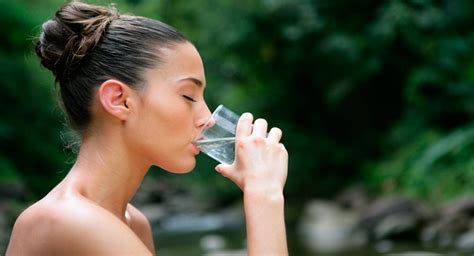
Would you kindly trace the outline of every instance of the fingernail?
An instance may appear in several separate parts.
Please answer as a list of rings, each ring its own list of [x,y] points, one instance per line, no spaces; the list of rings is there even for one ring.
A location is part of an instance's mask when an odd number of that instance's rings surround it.
[[[246,112],[242,114],[241,117],[241,118],[250,119],[252,116],[252,114],[248,112]]]

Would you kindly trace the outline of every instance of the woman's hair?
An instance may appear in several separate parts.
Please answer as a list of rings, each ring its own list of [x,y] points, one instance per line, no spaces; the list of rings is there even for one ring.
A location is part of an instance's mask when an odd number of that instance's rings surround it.
[[[61,103],[68,117],[70,125],[81,134],[87,127],[91,118],[91,102],[99,85],[108,79],[117,79],[138,90],[144,84],[143,74],[146,69],[154,67],[163,62],[158,48],[171,46],[175,44],[187,42],[186,38],[175,29],[159,21],[137,16],[120,15],[114,7],[96,6],[74,1],[63,6],[56,12],[55,17],[47,21],[43,24],[41,33],[35,47],[36,53],[39,57],[43,66],[52,71],[60,88]]]

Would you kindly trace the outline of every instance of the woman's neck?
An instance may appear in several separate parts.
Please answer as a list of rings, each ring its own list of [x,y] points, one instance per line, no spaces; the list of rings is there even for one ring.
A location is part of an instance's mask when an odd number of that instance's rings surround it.
[[[140,185],[150,165],[148,165],[144,159],[137,159],[127,148],[119,136],[91,136],[84,139],[81,145],[77,160],[67,177],[73,189],[85,197],[111,212],[123,221],[125,221],[125,213],[128,203],[132,198]]]

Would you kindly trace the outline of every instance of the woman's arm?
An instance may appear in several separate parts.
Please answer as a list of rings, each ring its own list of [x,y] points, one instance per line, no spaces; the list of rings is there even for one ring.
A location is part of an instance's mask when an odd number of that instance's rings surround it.
[[[288,154],[284,146],[279,142],[282,135],[281,130],[273,127],[267,135],[267,122],[262,119],[257,119],[252,126],[253,116],[248,113],[242,115],[237,126],[236,137],[236,161],[231,165],[220,164],[215,169],[223,175],[229,178],[241,188],[244,193],[244,204],[246,220],[248,253],[252,255],[288,255],[287,247],[284,216],[284,204],[283,189],[287,176]]]
[[[247,233],[248,253],[250,255],[287,255],[287,247],[284,214],[284,202],[283,195],[276,195],[272,196],[263,194],[256,192],[258,193],[244,193],[244,201]]]

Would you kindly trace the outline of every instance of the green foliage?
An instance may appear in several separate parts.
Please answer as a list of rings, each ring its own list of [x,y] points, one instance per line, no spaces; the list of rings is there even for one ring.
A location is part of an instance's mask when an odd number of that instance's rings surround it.
[[[367,166],[366,172],[371,182],[371,186],[386,193],[404,191],[415,197],[420,197],[435,203],[443,202],[474,193],[474,159],[472,155],[474,148],[474,127],[471,123],[446,134],[431,130],[421,129],[412,132],[409,139],[404,139],[407,141],[385,160]],[[407,131],[397,131],[402,134]]]
[[[363,182],[377,191],[391,192],[401,191],[433,200],[440,198],[448,199],[470,193],[473,180],[473,128],[471,119],[474,115],[474,33],[472,28],[474,17],[474,2],[467,0],[440,1],[422,0],[359,1],[341,0],[330,1],[248,0],[240,1],[124,0],[116,2],[119,10],[162,20],[178,28],[196,45],[202,55],[206,71],[207,87],[206,97],[211,108],[222,103],[239,112],[249,111],[268,119],[271,125],[281,127],[284,132],[284,142],[290,153],[290,168],[286,190],[288,197],[301,198],[333,194],[351,183]],[[52,97],[53,78],[41,68],[32,54],[31,38],[35,36],[42,22],[52,15],[62,1],[44,1],[40,4],[27,0],[13,2],[0,0],[3,34],[7,36],[0,44],[0,74],[4,80],[0,89],[4,105],[0,112],[0,168],[3,173],[0,177],[20,177],[38,194],[44,193],[63,176],[69,165],[59,137],[62,119]],[[229,202],[241,193],[229,182],[213,172],[214,162],[202,156],[194,173],[177,179],[189,184],[206,185],[208,192],[222,202]],[[104,0],[87,2],[108,3]]]
[[[62,176],[58,173],[64,166],[64,158],[60,142],[56,133],[60,127],[60,120],[52,97],[51,86],[45,86],[51,84],[51,77],[38,68],[37,61],[32,59],[30,51],[32,47],[33,28],[38,26],[39,21],[37,17],[30,15],[25,4],[6,2],[0,2],[0,16],[4,18],[5,22],[1,29],[2,34],[7,36],[0,42],[0,75],[2,79],[2,85],[0,91],[3,106],[0,110],[0,169],[3,182],[19,182],[13,177],[21,177],[21,182],[26,184],[36,195],[44,193]]]
[[[418,151],[437,146],[433,133],[442,138],[458,128],[469,124],[473,113],[473,34],[468,24],[472,24],[473,4],[469,1],[452,1],[444,3],[433,1],[282,1],[203,2],[164,1],[163,18],[185,32],[198,47],[203,55],[207,72],[210,103],[222,102],[239,111],[251,111],[270,120],[271,124],[282,127],[284,131],[284,141],[290,153],[290,173],[287,185],[287,195],[296,196],[330,195],[349,184],[362,181],[379,188],[387,182],[383,177],[396,176],[407,184],[396,188],[425,197],[434,196],[429,193],[438,182],[447,182],[444,186],[451,187],[452,191],[443,190],[447,197],[470,191],[468,181],[460,185],[455,180],[468,173],[470,147],[464,148],[464,157],[456,156],[449,164],[457,170],[448,180],[449,172],[432,176],[423,187],[416,184],[425,176],[417,174],[416,168],[403,169],[407,159],[418,157]],[[401,169],[384,170],[387,159],[394,159],[393,164]],[[406,131],[408,140],[396,134],[399,129]],[[449,155],[452,149],[443,143],[436,147],[446,147],[444,153]],[[425,172],[430,173],[438,165],[430,165]],[[397,158],[396,154],[404,154],[406,158]]]

